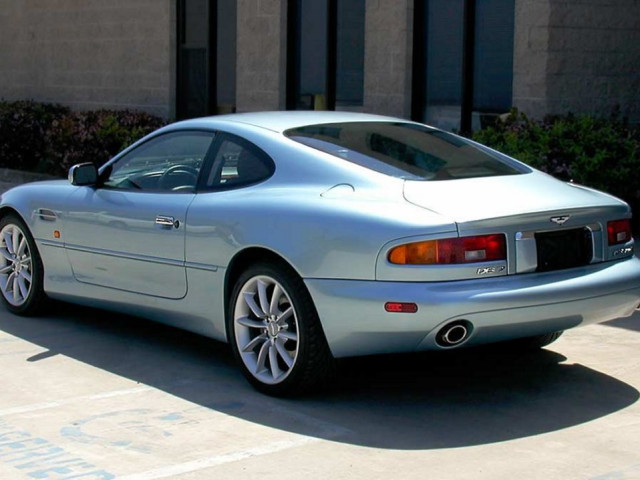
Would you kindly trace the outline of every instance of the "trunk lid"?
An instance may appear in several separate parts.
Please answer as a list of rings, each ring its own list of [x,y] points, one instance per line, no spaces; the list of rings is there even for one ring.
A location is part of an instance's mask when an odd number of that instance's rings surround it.
[[[607,244],[607,221],[630,217],[630,211],[627,204],[610,195],[577,185],[565,183],[541,172],[534,171],[527,174],[441,181],[405,181],[404,198],[411,203],[449,217],[456,221],[459,236],[469,236],[502,233],[507,237],[507,273],[522,273],[563,269],[620,258],[620,252]]]
[[[605,206],[625,213],[628,209],[625,203],[609,195],[577,185],[564,183],[546,174],[535,171],[527,174],[440,181],[405,181],[404,198],[414,204],[454,219],[458,224],[536,213],[564,211],[579,209],[594,209],[599,210]]]

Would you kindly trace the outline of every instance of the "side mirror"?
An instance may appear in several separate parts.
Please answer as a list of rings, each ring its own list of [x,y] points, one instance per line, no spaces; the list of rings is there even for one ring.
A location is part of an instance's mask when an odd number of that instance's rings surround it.
[[[75,165],[70,168],[68,177],[70,184],[77,186],[89,186],[97,184],[98,176],[97,167],[92,163],[89,162]]]

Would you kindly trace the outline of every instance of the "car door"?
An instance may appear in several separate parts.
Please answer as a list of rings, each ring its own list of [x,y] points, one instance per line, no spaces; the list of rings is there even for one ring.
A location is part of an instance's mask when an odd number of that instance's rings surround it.
[[[199,175],[213,141],[214,132],[180,131],[157,136],[128,152],[106,167],[102,173],[100,186],[79,187],[70,198],[70,206],[64,217],[63,239],[74,276],[77,281],[124,291],[174,299],[186,296],[187,286],[185,267],[185,238],[187,209],[193,200]]]

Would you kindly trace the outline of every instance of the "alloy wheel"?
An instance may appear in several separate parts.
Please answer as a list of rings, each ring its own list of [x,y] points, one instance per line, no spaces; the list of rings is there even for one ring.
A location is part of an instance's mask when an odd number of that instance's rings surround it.
[[[289,295],[283,286],[270,276],[262,275],[252,277],[244,283],[237,297],[233,316],[236,345],[242,361],[253,377],[262,383],[270,385],[278,384],[287,378],[296,364],[299,348],[299,333],[297,313]]]
[[[29,297],[32,287],[32,258],[28,243],[27,238],[21,228],[11,223],[4,226],[0,232],[0,289],[3,296],[9,304],[19,307],[25,304]]]

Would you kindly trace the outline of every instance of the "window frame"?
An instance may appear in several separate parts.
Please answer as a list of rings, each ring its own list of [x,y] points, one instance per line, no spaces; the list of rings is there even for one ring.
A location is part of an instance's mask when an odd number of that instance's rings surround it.
[[[273,176],[276,170],[276,165],[272,157],[261,148],[254,143],[247,139],[238,135],[223,131],[218,130],[214,141],[208,154],[207,162],[203,166],[197,191],[200,193],[227,191],[243,188],[261,183],[267,180]],[[221,162],[216,162],[217,156],[222,146],[225,141],[231,141],[250,151],[253,155],[261,159],[269,171],[269,175],[259,180],[243,183],[237,183],[230,185],[219,184],[207,185],[207,180],[210,175],[218,169],[222,169],[223,166]],[[213,175],[217,176],[217,173]]]
[[[106,164],[100,168],[98,178],[98,188],[113,191],[132,192],[150,194],[193,194],[198,192],[207,168],[210,162],[209,158],[215,146],[217,138],[217,132],[212,130],[202,129],[186,129],[182,130],[173,130],[161,132],[146,139],[141,143],[133,145],[119,154]],[[210,135],[211,142],[203,157],[197,180],[192,191],[179,191],[155,189],[141,189],[112,186],[105,184],[113,172],[113,167],[122,161],[133,155],[141,149],[148,147],[153,142],[160,141],[164,138],[172,136],[195,134]]]
[[[343,93],[340,89],[343,84],[339,80],[339,75],[343,73],[340,61],[345,51],[345,45],[340,43],[347,29],[343,30],[340,2],[345,0],[326,0],[324,22],[322,26],[324,31],[324,36],[321,40],[306,36],[302,19],[303,0],[287,0],[287,28],[286,97],[285,102],[287,110],[326,110],[347,109],[353,107],[362,107],[364,102],[365,37],[366,27],[363,19],[362,25],[361,46],[359,52],[361,59],[361,81],[358,88],[358,97],[356,101],[345,100],[341,97]],[[304,42],[303,36],[307,40],[319,40],[319,48],[323,49],[324,62],[321,63],[324,70],[322,81],[324,85],[322,91],[306,92],[301,84],[304,62],[301,49]],[[363,0],[362,5],[362,16],[366,10],[366,6]],[[316,105],[316,101],[324,96],[324,102]]]
[[[456,17],[461,27],[460,48],[455,50],[456,59],[459,63],[460,72],[448,77],[459,83],[459,99],[450,104],[459,112],[459,122],[457,127],[450,127],[469,138],[473,130],[474,116],[490,115],[507,111],[508,107],[496,105],[489,107],[478,105],[479,88],[487,77],[483,73],[488,66],[485,57],[477,55],[478,49],[483,49],[486,45],[482,39],[487,31],[485,27],[486,17],[481,15],[483,6],[476,0],[460,0],[460,12]],[[436,89],[432,93],[428,84],[429,73],[437,70],[430,66],[429,44],[435,45],[429,31],[430,0],[415,2],[413,20],[413,48],[411,102],[411,119],[418,122],[426,122],[442,128],[450,128],[427,116],[427,110],[430,106],[439,107],[438,101],[431,103]],[[501,0],[504,4],[501,8],[507,9],[511,15],[515,7],[514,0]],[[510,51],[504,58],[512,62],[514,49],[512,33],[510,39],[512,43],[507,47]],[[513,64],[507,70],[510,78],[506,85],[512,90],[513,76]],[[511,29],[515,18],[509,15]],[[513,101],[513,91],[509,95]]]
[[[202,47],[205,51],[205,100],[202,111],[196,115],[192,115],[188,108],[189,104],[188,100],[192,92],[189,91],[189,86],[185,80],[187,52],[196,48],[186,42],[188,26],[187,21],[187,0],[178,0],[176,8],[177,19],[176,64],[176,86],[175,111],[177,119],[184,119],[210,115],[215,111],[216,101],[216,58],[215,41],[217,33],[217,0],[205,0],[207,12],[206,17],[206,45]]]

